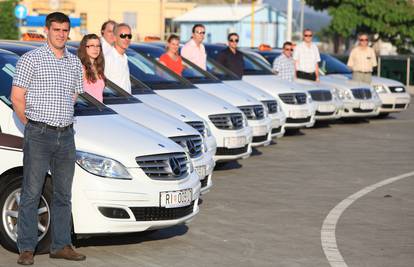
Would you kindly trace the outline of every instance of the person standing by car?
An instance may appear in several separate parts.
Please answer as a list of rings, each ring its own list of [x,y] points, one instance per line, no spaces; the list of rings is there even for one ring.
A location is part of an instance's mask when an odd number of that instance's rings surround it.
[[[115,38],[114,48],[113,46],[108,52],[109,53],[104,54],[105,58],[105,68],[104,73],[105,77],[129,93],[131,93],[131,87],[130,74],[128,64],[128,60],[126,52],[131,42],[132,37],[131,30],[130,26],[125,23],[115,24],[114,30]]]
[[[370,84],[372,80],[372,76],[373,68],[377,66],[376,55],[374,49],[368,46],[369,42],[368,35],[364,33],[358,34],[358,46],[352,49],[347,63],[348,67],[350,67],[352,71],[352,80],[358,81]]]
[[[293,58],[295,61],[296,77],[300,79],[304,79],[316,81],[319,81],[319,70],[318,63],[321,61],[319,51],[317,47],[312,41],[313,34],[310,29],[305,29],[303,32],[303,42],[296,46],[293,54]]]
[[[241,78],[243,75],[244,66],[243,55],[240,51],[238,51],[237,47],[239,40],[239,36],[238,34],[233,32],[233,33],[228,34],[228,47],[220,52],[217,57],[217,61],[229,69]]]
[[[182,76],[182,72],[184,68],[182,63],[182,59],[180,55],[178,54],[179,48],[179,38],[177,35],[171,34],[167,40],[167,44],[166,53],[165,53],[159,57],[161,58],[158,60],[162,63],[177,74],[181,76]]]
[[[113,31],[116,24],[116,22],[112,20],[107,20],[109,21],[104,22],[101,27],[101,32],[102,38],[101,36],[102,52],[105,54],[113,47],[115,40],[114,32]]]
[[[75,166],[76,154],[73,125],[74,119],[74,103],[78,94],[83,92],[82,79],[82,65],[78,57],[68,52],[65,46],[70,30],[70,21],[68,16],[58,11],[47,15],[45,30],[47,37],[46,44],[23,55],[19,60],[16,67],[11,95],[14,110],[21,122],[25,124],[24,137],[23,179],[17,223],[18,230],[17,245],[20,252],[17,264],[28,265],[35,263],[33,256],[37,245],[38,237],[38,207],[46,175],[50,171],[53,181],[53,196],[51,208],[51,238],[50,257],[76,261],[85,260],[86,256],[76,252],[71,245],[71,190]]]
[[[192,36],[191,40],[186,43],[181,50],[181,56],[189,60],[204,70],[206,70],[206,62],[207,56],[203,42],[205,35],[205,26],[202,24],[195,24],[192,29]]]
[[[83,37],[80,43],[78,50],[78,56],[82,62],[83,68],[83,84],[84,90],[98,100],[98,101],[103,102],[103,92],[105,85],[104,66],[105,62],[99,37],[95,34],[88,34]]]
[[[283,79],[281,80],[293,81],[295,77],[295,63],[292,57],[293,47],[291,42],[285,42],[283,45],[283,51],[273,62],[273,69],[276,74],[278,78]]]

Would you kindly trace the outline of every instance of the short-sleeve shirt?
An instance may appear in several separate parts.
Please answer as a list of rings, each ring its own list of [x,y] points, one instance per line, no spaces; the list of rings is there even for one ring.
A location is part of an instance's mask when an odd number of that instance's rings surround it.
[[[100,40],[103,54],[105,55],[107,53],[114,47],[106,41],[105,38],[101,37]]]
[[[190,40],[190,41],[185,44],[181,50],[181,56],[182,56],[198,66],[204,70],[206,70],[206,62],[207,56],[204,45],[200,43],[200,46],[197,46],[197,45],[193,39]]]
[[[121,55],[113,46],[105,55],[105,69],[104,71],[105,77],[129,93],[131,93],[131,87],[130,74],[128,64],[128,59],[126,54]]]
[[[273,69],[278,73],[276,74],[278,78],[284,80],[293,81],[295,76],[295,63],[292,57],[288,57],[284,54],[282,53],[281,55],[276,58],[273,62]]]
[[[177,74],[181,76],[182,76],[183,66],[182,62],[182,58],[179,56],[177,56],[177,60],[175,60],[172,58],[166,53],[162,55],[161,56],[159,60],[166,65],[166,66]]]
[[[296,70],[299,71],[310,73],[314,73],[316,70],[316,65],[321,61],[319,51],[316,45],[313,43],[309,46],[303,42],[301,43],[295,47],[293,55],[293,60],[297,61],[296,66]]]
[[[239,51],[236,48],[236,53],[233,53],[227,46],[227,48],[223,50],[219,53],[217,57],[217,61],[227,68],[229,69],[240,77],[242,77],[244,73],[244,65],[243,54]]]
[[[367,47],[364,49],[360,47],[355,47],[351,52],[348,61],[347,65],[354,71],[361,72],[371,72],[373,71],[373,67],[377,66],[376,54],[375,53],[374,49],[370,47]]]
[[[78,57],[64,49],[64,54],[62,58],[57,58],[46,42],[44,46],[25,53],[18,61],[16,67],[16,72],[13,79],[13,85],[27,90],[25,98],[26,102],[25,115],[30,120],[42,122],[52,126],[63,127],[73,123],[74,111],[74,97],[75,93],[83,93],[83,80],[82,65]]]

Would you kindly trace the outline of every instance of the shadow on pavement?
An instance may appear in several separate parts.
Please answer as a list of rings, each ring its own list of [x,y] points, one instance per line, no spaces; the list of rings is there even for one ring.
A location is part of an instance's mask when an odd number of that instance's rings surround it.
[[[302,136],[306,134],[302,132],[301,129],[286,129],[286,131],[284,135],[285,136]]]
[[[331,121],[316,121],[313,127],[311,128],[305,128],[308,129],[319,129],[330,128],[331,126]]]
[[[256,148],[253,147],[252,150],[251,156],[258,156],[264,154]]]
[[[239,169],[243,166],[237,161],[231,161],[227,162],[217,162],[215,167],[214,170],[215,171],[221,171],[235,169]]]
[[[136,244],[148,241],[161,240],[173,238],[179,236],[186,234],[188,230],[188,226],[184,225],[178,225],[176,226],[159,230],[154,230],[142,232],[122,234],[112,234],[104,236],[97,236],[81,237],[73,241],[75,247],[104,246],[123,245]]]

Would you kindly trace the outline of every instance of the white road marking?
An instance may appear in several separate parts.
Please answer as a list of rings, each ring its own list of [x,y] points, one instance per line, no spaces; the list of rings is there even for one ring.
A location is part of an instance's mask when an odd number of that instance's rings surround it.
[[[336,240],[336,226],[338,222],[340,217],[345,210],[357,200],[367,194],[375,190],[380,187],[390,184],[399,180],[414,176],[414,171],[407,173],[401,175],[389,178],[377,183],[364,188],[356,193],[348,197],[342,201],[331,210],[325,219],[322,226],[321,231],[321,242],[323,250],[327,259],[329,263],[332,267],[348,267],[343,258],[338,248]]]

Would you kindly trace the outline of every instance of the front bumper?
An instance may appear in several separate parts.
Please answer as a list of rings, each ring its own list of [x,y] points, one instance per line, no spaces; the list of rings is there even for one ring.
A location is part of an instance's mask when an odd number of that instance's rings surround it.
[[[315,102],[317,106],[315,114],[315,120],[318,121],[337,120],[340,115],[341,110],[338,106],[334,101],[319,102],[313,101]]]
[[[212,180],[212,175],[214,167],[215,167],[214,154],[216,150],[214,148],[214,151],[208,151],[204,153],[201,157],[194,159],[192,159],[193,161],[194,168],[198,175],[201,183],[201,194],[203,194],[207,193],[212,186],[213,185]]]
[[[288,129],[308,128],[312,127],[315,123],[315,110],[312,106],[308,104],[304,105],[291,105],[283,104],[282,107],[283,110],[286,115],[286,119],[285,128]]]
[[[272,138],[271,135],[271,131],[272,119],[269,117],[267,117],[261,120],[248,120],[249,125],[252,129],[253,138],[252,139],[252,147],[265,146],[270,144]]]
[[[354,100],[352,101],[344,101],[344,108],[341,112],[341,116],[342,118],[373,117],[378,115],[380,110],[381,102],[380,100]]]
[[[271,114],[269,114],[269,118],[270,117],[272,121],[271,128],[272,128],[271,133],[272,138],[280,138],[284,135],[285,131],[285,127],[286,117],[282,111],[279,111],[279,112]]]
[[[138,168],[128,168],[128,170],[134,178],[131,180],[122,180],[98,177],[87,172],[77,166],[75,170],[73,185],[72,209],[74,229],[75,234],[96,234],[117,233],[138,232],[147,230],[164,228],[188,222],[199,212],[198,201],[201,187],[199,177],[195,172],[189,174],[187,178],[179,181],[161,181],[153,180],[148,177]],[[191,204],[184,207],[170,209],[160,207],[160,192],[181,190],[192,188],[192,200]],[[122,219],[106,217],[98,208],[103,208],[107,208],[124,210],[130,217]],[[136,213],[137,210],[149,212],[153,215],[159,216],[155,220],[137,219],[140,213]]]
[[[392,113],[399,112],[403,111],[407,109],[410,103],[411,99],[410,94],[406,93],[381,93],[379,95],[382,102],[382,104],[379,111],[381,113]]]

